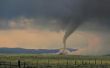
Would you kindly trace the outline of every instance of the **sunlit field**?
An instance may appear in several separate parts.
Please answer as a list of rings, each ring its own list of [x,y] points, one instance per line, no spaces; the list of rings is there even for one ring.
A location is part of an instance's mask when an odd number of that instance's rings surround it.
[[[110,56],[82,56],[74,55],[76,56],[70,55],[48,55],[44,54],[42,55],[38,54],[40,55],[36,54],[16,54],[18,55],[14,54],[12,55],[8,55],[4,54],[6,55],[0,55],[0,68],[16,68],[14,67],[18,68],[16,67],[21,68],[110,68]],[[20,63],[20,67],[19,65]]]

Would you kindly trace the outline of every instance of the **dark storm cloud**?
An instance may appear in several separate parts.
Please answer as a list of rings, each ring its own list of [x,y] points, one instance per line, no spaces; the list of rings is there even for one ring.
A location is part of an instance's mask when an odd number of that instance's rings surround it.
[[[66,11],[64,5],[63,0],[60,1],[56,0],[30,0],[32,1],[28,0],[13,0],[9,1],[5,0],[1,0],[0,4],[1,2],[1,10],[3,11],[0,11],[2,13],[0,15],[2,16],[0,17],[11,18],[19,16],[32,17],[47,16],[55,17],[56,15],[56,17],[59,16],[57,17],[64,15],[65,11]]]
[[[90,23],[91,19],[94,20],[100,20],[102,22],[101,20],[102,20],[106,19],[108,22],[110,15],[110,7],[109,9],[110,5],[109,6],[110,1],[108,0],[13,0],[9,1],[5,0],[0,0],[0,18],[7,19],[11,19],[19,17],[23,17],[21,16],[28,18],[40,18],[38,17],[43,18],[41,17],[47,18],[51,18],[60,20],[63,22],[60,22],[56,23],[62,27],[60,28],[66,28],[70,21],[73,21],[73,24],[78,24],[74,22],[76,21],[79,20],[82,22],[89,21]],[[105,22],[104,23],[98,23],[103,25]],[[110,23],[106,23],[107,25]],[[43,22],[42,24],[44,24]]]

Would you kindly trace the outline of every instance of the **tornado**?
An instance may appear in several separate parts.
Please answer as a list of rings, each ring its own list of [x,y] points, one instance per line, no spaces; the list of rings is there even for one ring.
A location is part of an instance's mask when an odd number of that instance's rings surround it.
[[[66,48],[66,42],[68,38],[71,34],[75,32],[75,31],[82,23],[82,21],[78,20],[76,21],[70,21],[70,22],[67,27],[65,31],[65,33],[63,39],[63,43],[64,47],[63,54],[65,54]]]

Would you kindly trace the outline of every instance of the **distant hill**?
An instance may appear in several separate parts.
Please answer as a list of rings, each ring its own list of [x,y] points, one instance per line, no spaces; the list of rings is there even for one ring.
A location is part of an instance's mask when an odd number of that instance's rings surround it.
[[[4,53],[9,54],[7,53],[12,54],[18,54],[22,53],[27,54],[37,54],[50,53],[55,53],[59,52],[59,49],[29,49],[17,48],[0,48],[0,53],[6,54]]]
[[[0,53],[3,54],[23,54],[21,53],[26,54],[44,54],[47,53],[45,54],[50,53],[57,53],[61,50],[57,49],[31,49],[17,48],[0,48]],[[73,51],[76,51],[78,49],[73,49]],[[71,49],[70,50],[71,52]]]

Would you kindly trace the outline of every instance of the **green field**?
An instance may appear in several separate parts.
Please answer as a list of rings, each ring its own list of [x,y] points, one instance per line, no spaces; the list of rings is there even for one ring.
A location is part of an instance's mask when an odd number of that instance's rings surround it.
[[[18,63],[18,60],[20,60],[21,68],[110,68],[110,56],[81,56],[75,55],[77,56],[73,55],[47,55],[43,54],[45,55],[35,54],[20,54],[14,55],[16,54],[10,55],[4,54],[3,56],[1,53],[0,58],[0,68],[19,68],[17,67]]]

